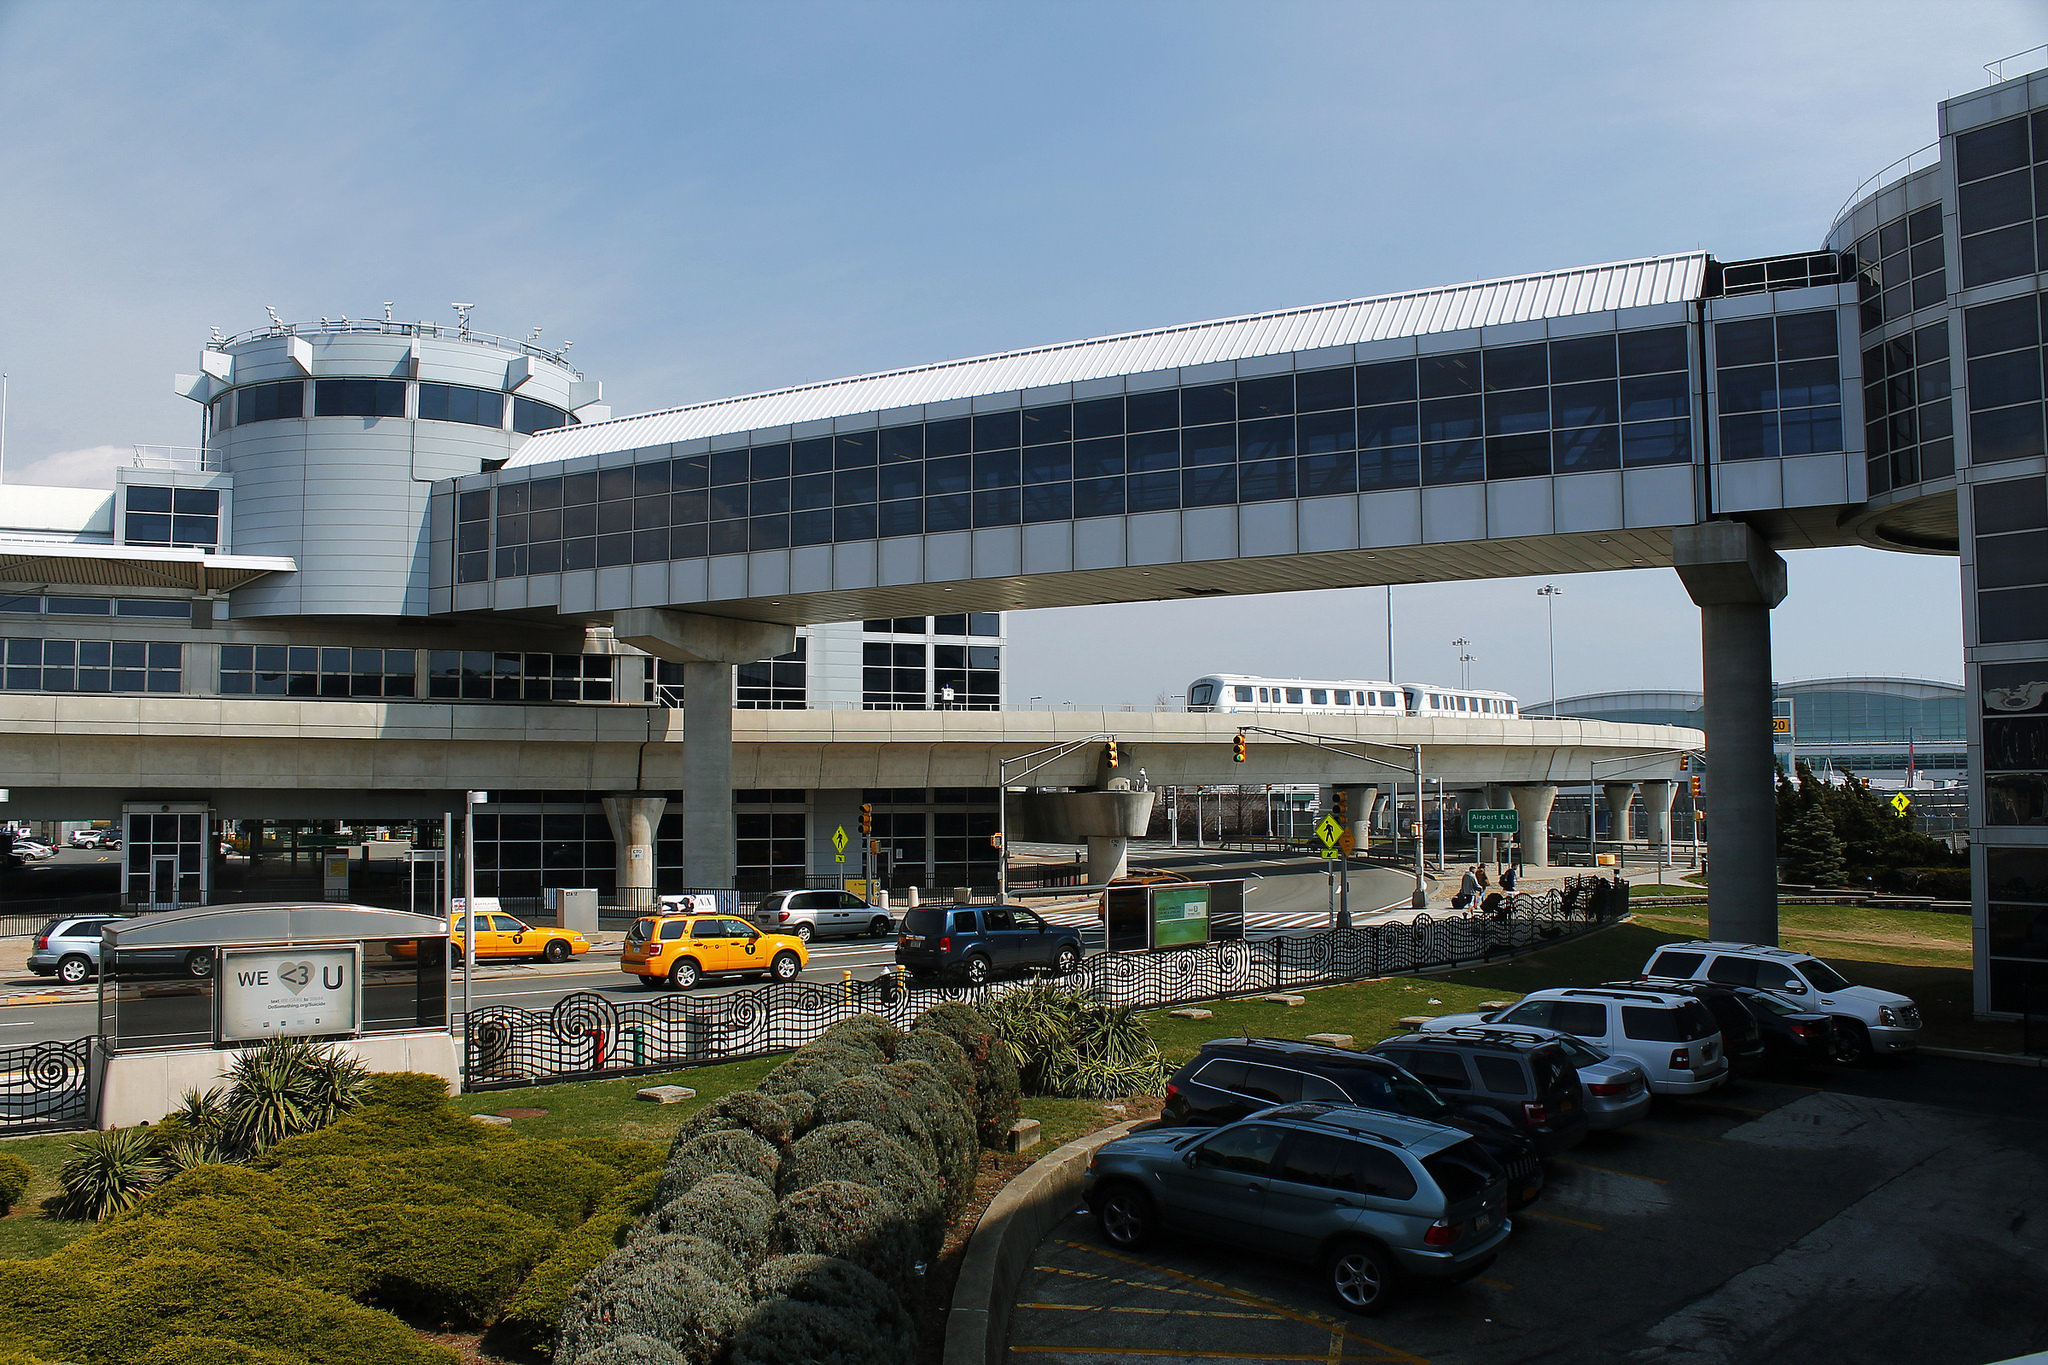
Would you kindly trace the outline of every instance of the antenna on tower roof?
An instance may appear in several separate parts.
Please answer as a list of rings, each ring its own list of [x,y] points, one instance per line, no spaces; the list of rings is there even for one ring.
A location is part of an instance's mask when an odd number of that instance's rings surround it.
[[[537,325],[533,330],[529,338],[529,342],[535,341],[542,334],[543,328]]]
[[[220,327],[216,325],[210,328],[211,341],[216,344],[220,344],[224,342],[225,338]]]
[[[384,319],[387,323],[393,320],[393,301],[385,301],[383,305],[384,309]]]
[[[266,305],[265,310],[268,315],[273,330],[282,330],[284,325],[274,307]]]
[[[476,306],[474,302],[468,303],[456,302],[449,305],[458,313],[459,323],[459,331],[462,336],[468,336],[471,330],[470,313]]]

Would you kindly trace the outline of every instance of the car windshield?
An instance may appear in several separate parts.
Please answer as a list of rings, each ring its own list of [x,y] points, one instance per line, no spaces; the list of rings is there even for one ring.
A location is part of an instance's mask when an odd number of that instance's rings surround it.
[[[1850,988],[1851,983],[1828,965],[1816,959],[1809,958],[1800,961],[1795,965],[1811,986],[1822,992],[1835,992]]]
[[[907,911],[901,924],[905,933],[925,936],[938,935],[944,933],[944,911],[923,908]]]
[[[635,921],[629,930],[627,937],[632,940],[644,942],[653,937],[655,921],[650,918],[640,918]]]
[[[1449,1110],[1450,1106],[1436,1091],[1404,1070],[1396,1069],[1386,1077],[1390,1097],[1397,1111],[1415,1117],[1432,1119]]]
[[[1754,1009],[1782,1017],[1805,1012],[1802,1006],[1778,996],[1765,992],[1759,992],[1745,997],[1748,1004]]]

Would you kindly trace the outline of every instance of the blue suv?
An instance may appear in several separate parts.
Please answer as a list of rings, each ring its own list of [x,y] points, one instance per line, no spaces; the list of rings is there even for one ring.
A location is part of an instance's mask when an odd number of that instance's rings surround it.
[[[1064,975],[1076,970],[1083,954],[1079,931],[1049,924],[1032,911],[1016,905],[984,905],[948,909],[920,908],[908,911],[903,919],[894,960],[916,978],[926,978],[945,973],[961,974],[970,984],[981,984],[1000,974],[1037,969]]]

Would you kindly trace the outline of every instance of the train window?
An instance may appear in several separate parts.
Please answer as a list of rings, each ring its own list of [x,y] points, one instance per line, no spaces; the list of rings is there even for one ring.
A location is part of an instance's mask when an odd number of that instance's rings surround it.
[[[1310,689],[1310,704],[1325,706],[1329,704],[1329,694],[1327,689]]]
[[[1516,713],[1516,704],[1512,702],[1508,702],[1506,708],[1507,714],[1512,715]]]
[[[1242,703],[1252,702],[1254,696],[1253,689],[1248,686],[1235,686],[1234,691],[1235,701]]]
[[[1351,694],[1349,690],[1343,689],[1337,689],[1334,694],[1336,705],[1348,707],[1351,703]]]
[[[1208,683],[1201,683],[1192,688],[1189,700],[1192,705],[1199,706],[1205,706],[1211,704],[1215,697],[1215,689],[1213,685]]]
[[[1287,688],[1285,691],[1287,704],[1298,705],[1303,704],[1303,689],[1297,688]]]

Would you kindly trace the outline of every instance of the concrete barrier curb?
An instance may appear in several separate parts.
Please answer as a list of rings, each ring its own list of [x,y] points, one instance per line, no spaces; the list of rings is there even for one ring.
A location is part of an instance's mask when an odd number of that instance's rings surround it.
[[[946,1322],[943,1365],[987,1365],[1006,1356],[1007,1328],[1013,1298],[1037,1245],[1056,1224],[1077,1206],[1089,1157],[1101,1146],[1126,1134],[1144,1120],[1134,1120],[1094,1132],[1054,1150],[1011,1180],[984,1211],[967,1245]]]
[[[1942,1047],[1921,1046],[1917,1051],[1924,1056],[2036,1068],[2048,1067],[2048,1057],[2022,1054],[2010,1054]]]

